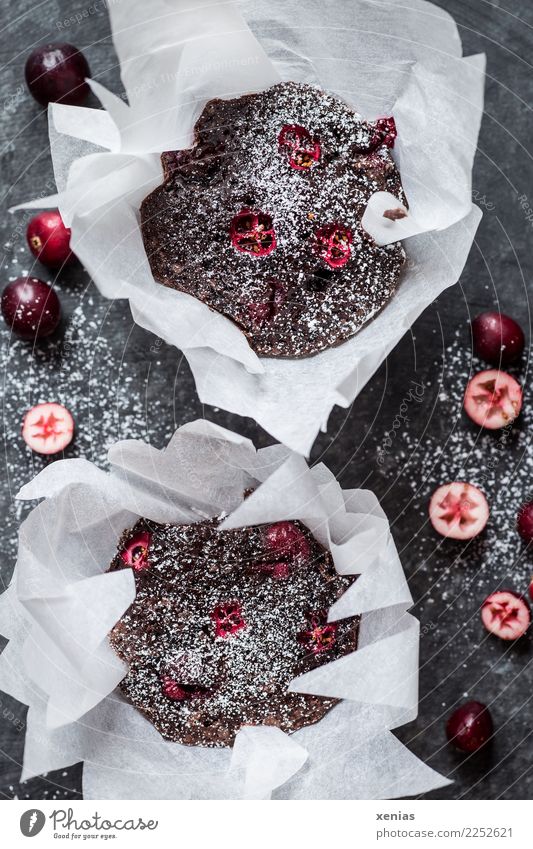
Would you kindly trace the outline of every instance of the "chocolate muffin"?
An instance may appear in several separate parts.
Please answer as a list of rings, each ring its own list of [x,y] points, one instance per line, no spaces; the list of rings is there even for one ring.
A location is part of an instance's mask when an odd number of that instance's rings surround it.
[[[220,531],[217,519],[190,525],[153,524],[141,519],[133,529],[124,533],[110,569],[134,568],[137,598],[109,635],[113,648],[130,668],[120,687],[129,701],[145,714],[165,739],[185,744],[215,747],[230,746],[242,725],[274,725],[289,733],[318,721],[337,703],[334,699],[288,692],[288,685],[295,676],[356,650],[359,617],[328,624],[327,611],[354,579],[337,575],[330,555],[300,522],[290,522]]]
[[[229,100],[210,100],[196,125],[194,147],[161,155],[165,181],[142,202],[141,225],[145,248],[156,281],[194,296],[235,322],[242,329],[254,351],[261,356],[300,357],[311,355],[349,339],[388,302],[396,288],[406,256],[400,243],[379,247],[361,227],[361,219],[372,193],[388,190],[406,205],[400,177],[390,152],[397,134],[393,118],[365,122],[341,100],[306,84],[282,83],[264,92]]]

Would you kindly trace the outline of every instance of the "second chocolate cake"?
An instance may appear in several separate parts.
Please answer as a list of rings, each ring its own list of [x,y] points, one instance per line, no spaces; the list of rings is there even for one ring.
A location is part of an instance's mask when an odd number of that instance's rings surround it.
[[[392,117],[366,123],[341,100],[306,84],[282,83],[264,92],[229,100],[213,100],[207,104],[195,128],[195,143],[191,149],[162,154],[164,182],[142,202],[140,225],[153,276],[161,283],[194,296],[235,322],[243,331],[255,352],[263,356],[300,357],[317,353],[351,337],[386,304],[395,291],[406,256],[400,243],[379,247],[360,225],[369,198],[377,191],[388,191],[406,205],[400,177],[390,153],[397,133]]]
[[[122,537],[111,569],[133,568],[136,582],[136,599],[111,632],[111,644],[130,669],[120,685],[125,695],[151,721],[165,739],[190,745],[229,746],[242,725],[274,725],[288,733],[320,720],[337,703],[334,699],[288,692],[290,681],[300,674],[357,649],[358,617],[328,624],[327,610],[355,579],[337,575],[331,556],[298,521],[221,531],[216,520],[190,525],[156,525],[142,520]]]

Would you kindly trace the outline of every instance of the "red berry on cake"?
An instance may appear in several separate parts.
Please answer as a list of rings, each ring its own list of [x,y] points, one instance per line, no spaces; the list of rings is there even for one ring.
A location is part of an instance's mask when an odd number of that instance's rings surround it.
[[[215,625],[215,633],[216,637],[226,638],[234,635],[240,630],[245,628],[246,624],[243,618],[240,602],[236,601],[232,601],[222,603],[216,606],[210,615]]]
[[[430,501],[429,510],[430,521],[437,532],[445,537],[460,540],[467,540],[476,536],[485,528],[489,515],[489,506],[483,493],[472,484],[463,482],[453,482],[441,486],[434,492]]]
[[[531,620],[530,609],[523,597],[509,590],[500,590],[491,594],[483,603],[481,610],[481,620],[488,631],[504,640],[515,640],[524,635],[530,626]]]
[[[327,623],[327,614],[324,610],[317,613],[313,613],[309,615],[306,629],[298,633],[297,637],[298,641],[305,649],[308,653],[317,654],[330,650],[335,646],[337,626],[335,623]]]
[[[121,558],[125,564],[132,567],[137,572],[143,571],[149,567],[148,551],[150,546],[151,536],[150,532],[144,531],[134,536],[129,542],[121,554]]]
[[[55,403],[44,403],[35,406],[27,412],[23,420],[22,435],[25,442],[34,452],[44,455],[52,455],[64,450],[72,441],[74,430],[74,423],[70,412],[62,405]]]
[[[467,387],[464,399],[464,408],[469,417],[477,424],[488,429],[496,429],[504,427],[512,423],[519,415],[522,405],[522,390],[515,378],[504,372],[497,370],[487,370],[476,374],[470,381]]]
[[[342,225],[338,224],[331,224],[320,228],[315,235],[315,250],[319,257],[332,269],[338,269],[345,265],[349,260],[351,256],[351,247],[353,239],[351,231]]]
[[[276,239],[271,216],[260,211],[244,209],[232,219],[230,229],[231,243],[237,251],[256,257],[263,257],[269,255],[276,247]]]
[[[47,211],[38,214],[31,219],[27,228],[27,239],[30,249],[35,257],[45,265],[54,268],[61,266],[73,260],[73,255],[70,249],[70,239],[71,233],[70,229],[66,228],[58,211]]]
[[[282,521],[269,526],[265,534],[267,547],[275,552],[294,557],[308,557],[310,554],[310,546],[306,537],[302,531],[295,523],[288,521]]]
[[[475,701],[471,701],[462,705],[454,711],[448,720],[446,727],[446,733],[449,741],[462,751],[470,753],[477,751],[491,739],[493,732],[493,722],[488,708],[483,704]]]
[[[278,141],[280,149],[286,153],[291,167],[296,170],[307,170],[311,168],[319,162],[321,153],[321,147],[319,142],[311,136],[311,133],[305,128],[299,125],[284,125],[279,134]]]

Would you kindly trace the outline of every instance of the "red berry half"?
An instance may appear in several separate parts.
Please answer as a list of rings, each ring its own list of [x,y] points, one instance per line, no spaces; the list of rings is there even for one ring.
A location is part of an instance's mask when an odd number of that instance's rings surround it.
[[[315,250],[319,257],[332,269],[338,269],[345,265],[349,260],[351,256],[351,247],[353,239],[351,231],[342,225],[338,224],[331,224],[323,227],[318,230],[315,235]]]
[[[488,631],[504,640],[514,640],[524,635],[530,626],[531,620],[530,610],[524,598],[511,591],[501,590],[493,593],[484,601],[481,610],[481,620]]]
[[[267,547],[278,554],[293,557],[308,557],[310,554],[310,547],[307,539],[304,533],[293,522],[287,521],[283,521],[269,526],[266,531],[265,535]]]
[[[41,105],[46,106],[51,102],[59,102],[69,105],[78,105],[83,104],[91,90],[85,81],[90,75],[90,69],[84,55],[73,45],[66,43],[56,43],[42,46],[35,49],[28,57],[25,67],[25,77],[30,93]]]
[[[26,340],[31,340],[48,336],[56,330],[61,318],[61,308],[59,299],[54,289],[42,280],[30,277],[16,279],[7,285],[2,293],[1,308],[5,322],[17,335]]]
[[[533,575],[530,580],[529,587],[529,595],[531,600],[533,601]]]
[[[141,572],[149,567],[148,552],[151,539],[151,534],[145,531],[138,534],[130,540],[128,544],[121,554],[121,558],[127,565],[132,567],[136,571]]]
[[[72,441],[74,430],[74,423],[70,412],[60,404],[54,403],[44,403],[35,406],[27,412],[24,418],[22,428],[22,435],[25,442],[34,452],[44,455],[52,455],[64,450]]]
[[[262,257],[270,254],[276,247],[276,239],[271,216],[260,211],[244,209],[233,218],[230,227],[230,236],[233,247],[240,252],[256,257]]]
[[[299,125],[284,125],[279,135],[278,140],[280,150],[285,151],[288,157],[291,167],[296,170],[308,170],[318,163],[320,159],[321,149],[320,143],[314,138],[311,135],[307,129]]]
[[[488,708],[481,703],[473,701],[464,704],[454,711],[448,720],[446,727],[446,733],[449,741],[459,749],[465,752],[474,752],[481,748],[491,737],[493,733],[493,722]]]
[[[262,326],[271,321],[277,314],[285,301],[287,294],[285,287],[277,281],[270,281],[268,300],[260,303],[252,303],[248,305],[248,309],[251,320],[258,326]]]
[[[530,501],[522,506],[517,517],[517,530],[524,541],[528,544],[533,541],[533,501]]]
[[[297,634],[298,641],[305,649],[307,653],[318,654],[332,649],[336,642],[336,637],[337,625],[334,623],[327,623],[327,612],[321,611],[318,613],[313,613],[309,615],[306,629]]]
[[[522,406],[522,390],[519,384],[510,374],[497,370],[488,370],[477,373],[470,381],[467,387],[464,399],[464,408],[469,417],[477,424],[488,429],[496,429],[504,427],[514,421],[519,414]]]
[[[466,540],[474,537],[480,533],[486,525],[489,515],[489,507],[485,496],[478,488],[471,484],[463,482],[453,482],[441,486],[434,492],[430,501],[429,510],[430,521],[437,532],[445,537],[461,540]]]
[[[31,219],[27,229],[27,241],[33,255],[45,265],[54,268],[72,261],[73,255],[70,250],[70,229],[66,228],[58,211],[44,211]]]
[[[208,690],[204,687],[180,683],[169,676],[163,675],[161,679],[162,693],[169,699],[173,701],[187,701],[193,698],[201,697],[208,694]]]
[[[215,636],[224,638],[232,636],[240,630],[245,628],[246,624],[243,618],[241,604],[237,601],[231,601],[222,603],[216,606],[210,615],[215,624]]]
[[[517,360],[523,352],[525,342],[523,330],[516,321],[507,315],[497,312],[485,312],[476,317],[472,322],[472,330],[474,349],[478,356],[497,365],[506,365]]]

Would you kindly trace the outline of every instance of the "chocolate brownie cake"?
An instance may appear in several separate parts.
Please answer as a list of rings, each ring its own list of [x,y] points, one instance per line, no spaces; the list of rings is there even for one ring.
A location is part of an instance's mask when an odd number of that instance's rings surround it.
[[[354,651],[357,647],[358,617],[328,624],[327,611],[354,579],[337,575],[330,555],[298,521],[221,531],[215,519],[191,525],[154,524],[141,520],[123,535],[110,569],[133,568],[136,582],[136,599],[110,633],[111,644],[130,669],[120,685],[124,694],[153,724],[165,739],[185,744],[215,747],[231,745],[239,728],[244,725],[274,725],[289,733],[319,720],[337,703],[334,699],[288,692],[288,685],[295,676]]]
[[[161,155],[165,181],[144,200],[141,207],[142,235],[153,275],[162,284],[193,295],[240,326],[254,351],[262,356],[306,357],[347,340],[384,306],[395,291],[406,256],[400,243],[379,247],[361,227],[361,219],[372,193],[387,190],[406,205],[400,177],[390,152],[397,134],[393,118],[365,122],[342,101],[311,86],[283,82],[264,92],[229,100],[210,100],[196,125],[194,147]]]

